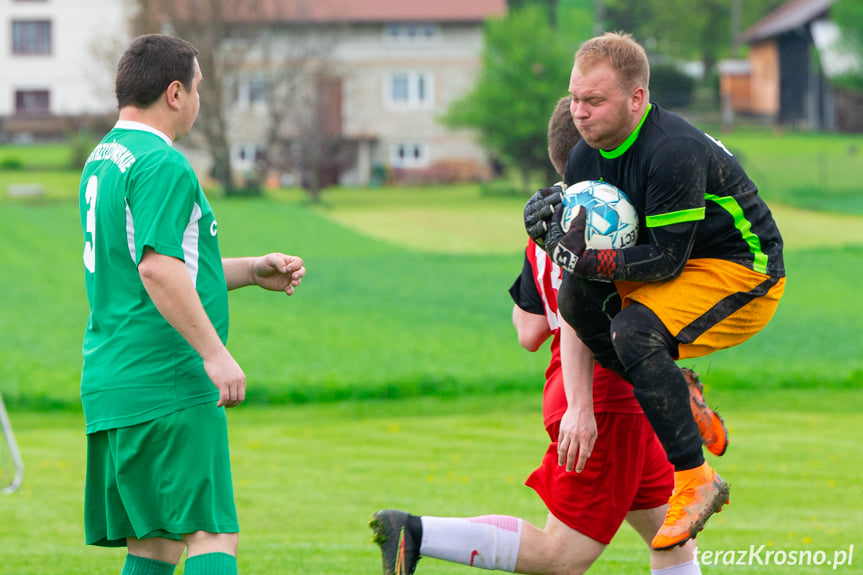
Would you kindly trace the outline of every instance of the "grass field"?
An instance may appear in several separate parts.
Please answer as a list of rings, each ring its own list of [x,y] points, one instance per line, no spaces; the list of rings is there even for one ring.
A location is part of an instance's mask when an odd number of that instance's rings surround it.
[[[379,573],[378,555],[365,523],[374,510],[392,506],[432,515],[515,514],[541,526],[545,520],[542,502],[521,482],[538,463],[546,447],[541,424],[538,392],[452,399],[431,397],[385,402],[373,401],[322,405],[240,408],[230,412],[238,509],[242,524],[240,568],[246,574],[290,573],[341,574]],[[789,390],[779,393],[756,390],[721,391],[713,388],[708,395],[729,421],[732,443],[726,456],[713,462],[732,486],[732,502],[698,538],[701,551],[748,550],[750,545],[775,550],[833,551],[863,548],[863,479],[857,469],[863,456],[859,407],[863,394],[859,389],[839,391]],[[0,561],[6,574],[54,574],[59,563],[66,575],[118,573],[123,551],[85,548],[81,530],[84,454],[83,421],[78,413],[15,413],[15,425],[27,467],[26,483],[19,493],[0,499]],[[631,529],[623,528],[594,569],[596,573],[646,574],[646,549]],[[724,567],[703,567],[703,573],[828,573],[829,566],[790,569],[786,566]],[[470,573],[469,569],[424,558],[418,572],[430,574]],[[843,573],[863,573],[859,554],[853,563],[838,570]]]
[[[392,506],[436,515],[514,514],[543,525],[543,505],[521,482],[538,463],[546,447],[539,409],[545,351],[530,355],[517,346],[510,321],[511,301],[506,291],[520,268],[523,237],[519,215],[525,198],[485,197],[476,186],[437,188],[330,191],[321,206],[308,206],[296,191],[282,191],[257,200],[214,199],[224,255],[247,255],[277,249],[304,256],[309,275],[292,299],[251,289],[231,294],[231,350],[246,371],[250,387],[248,403],[230,413],[237,498],[243,528],[240,565],[243,573],[378,573],[380,565],[365,522],[375,509]],[[863,312],[857,287],[863,280],[863,210],[808,211],[789,193],[772,203],[787,244],[788,290],[767,330],[740,347],[693,362],[708,384],[708,398],[729,422],[733,443],[717,467],[732,487],[732,503],[698,539],[701,551],[766,549],[833,552],[857,548],[853,563],[835,570],[863,573],[863,482],[858,469],[862,457],[860,405],[863,400]],[[81,268],[81,232],[75,197],[77,174],[0,171],[0,184],[29,176],[45,184],[58,174],[66,178],[41,199],[0,198],[0,388],[9,407],[27,469],[23,490],[0,501],[0,562],[3,572],[31,575],[100,573],[119,573],[123,552],[84,548],[81,523],[85,441],[79,403],[80,342],[87,315]],[[646,573],[646,552],[632,531],[624,528],[595,568],[595,573]],[[820,573],[834,570],[829,566],[703,566],[704,573]],[[419,573],[468,573],[469,569],[424,559]],[[853,205],[859,192],[842,191],[841,206]]]
[[[519,199],[480,198],[475,188],[462,190],[460,219],[473,212],[472,224],[444,230],[405,227],[406,213],[420,214],[422,201],[431,213],[444,213],[453,202],[450,191],[338,192],[326,207],[315,208],[289,199],[215,201],[225,255],[241,255],[279,249],[304,256],[309,273],[297,295],[289,299],[251,289],[232,294],[232,334],[229,345],[248,372],[251,401],[275,403],[458,394],[532,388],[535,376],[543,369],[544,357],[523,354],[512,335],[508,287],[520,268]],[[68,203],[9,202],[0,209],[0,260],[9,279],[0,285],[5,308],[0,320],[0,388],[10,405],[77,407],[81,333],[87,316],[80,262],[80,231],[76,205]],[[810,216],[823,222],[848,221],[849,225],[832,225],[831,243],[842,241],[848,245],[805,248],[807,236],[789,232],[787,264],[790,288],[768,329],[743,346],[699,360],[695,366],[706,375],[743,386],[804,387],[861,385],[863,360],[857,352],[863,342],[857,326],[863,323],[863,309],[846,303],[856,301],[861,269],[860,218],[822,214]],[[375,228],[366,228],[363,209],[339,199],[350,194],[377,202]],[[449,254],[436,252],[445,237],[484,253]],[[512,210],[514,240],[507,236],[505,254],[497,238],[505,213]],[[793,210],[797,222],[810,223],[799,210]],[[843,282],[833,278],[842,269]]]

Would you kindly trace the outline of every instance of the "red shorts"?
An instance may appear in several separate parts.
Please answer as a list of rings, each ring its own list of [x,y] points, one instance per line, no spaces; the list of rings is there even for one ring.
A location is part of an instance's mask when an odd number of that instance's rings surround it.
[[[535,490],[551,513],[563,523],[589,537],[604,544],[609,544],[629,511],[655,508],[667,503],[673,488],[673,470],[662,447],[644,415],[623,413],[596,413],[598,437],[591,455],[582,473],[568,472],[558,464],[557,435],[559,424],[548,430],[552,440],[540,466],[527,479],[526,484]]]

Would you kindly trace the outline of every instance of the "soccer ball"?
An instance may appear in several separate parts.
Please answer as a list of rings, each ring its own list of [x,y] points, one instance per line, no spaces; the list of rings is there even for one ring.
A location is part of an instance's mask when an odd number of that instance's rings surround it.
[[[567,188],[563,200],[564,209],[561,222],[561,226],[564,232],[568,231],[572,220],[578,212],[578,206],[583,206],[587,211],[587,217],[585,233],[586,247],[594,249],[619,249],[634,245],[638,235],[638,216],[634,207],[626,195],[616,187],[603,181],[589,180],[579,182]]]

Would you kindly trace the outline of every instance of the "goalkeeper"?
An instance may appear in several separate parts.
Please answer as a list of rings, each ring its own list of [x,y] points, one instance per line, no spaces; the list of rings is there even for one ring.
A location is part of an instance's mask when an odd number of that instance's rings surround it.
[[[372,521],[376,541],[381,545],[384,575],[413,573],[420,555],[471,565],[475,567],[523,573],[584,573],[600,555],[625,519],[649,543],[662,522],[672,485],[672,468],[634,398],[630,384],[612,372],[595,365],[570,327],[561,323],[557,308],[557,292],[562,272],[534,242],[529,239],[522,272],[509,291],[514,301],[513,320],[522,347],[535,352],[550,338],[551,360],[547,369],[543,400],[543,419],[551,442],[540,466],[526,481],[541,497],[549,512],[544,530],[521,519],[507,516],[489,516],[469,518],[418,516],[395,510],[379,511]],[[560,420],[567,406],[561,362],[561,353],[587,358],[585,378],[594,378],[593,404],[601,430],[594,456],[581,474],[569,472],[559,465],[557,448]],[[568,96],[559,102],[550,118],[548,136],[549,156],[558,173],[563,174],[567,156],[579,138],[571,117]],[[651,551],[650,566],[666,575],[697,575],[701,572],[694,560],[695,542],[669,552]],[[716,453],[723,452],[728,442],[721,421],[703,402],[695,374],[687,372],[692,382],[693,409],[705,425],[705,443]]]
[[[626,377],[675,469],[675,485],[664,524],[651,544],[657,549],[667,549],[686,542],[702,529],[708,519],[728,501],[729,487],[704,460],[698,428],[688,408],[687,385],[674,360],[697,357],[740,344],[763,329],[774,314],[785,287],[782,239],[771,212],[736,159],[721,144],[678,117],[649,102],[649,65],[645,50],[628,35],[610,33],[584,42],[576,55],[569,86],[573,117],[583,137],[568,159],[565,181],[603,180],[623,190],[634,204],[643,230],[636,246],[614,250],[585,250],[583,209],[566,234],[562,233],[560,223],[559,193],[542,189],[526,204],[525,222],[529,235],[547,248],[550,257],[567,270],[559,295],[560,311],[600,364]],[[583,469],[596,441],[596,425],[584,392],[575,394],[581,401],[569,405],[561,423],[560,453],[569,468]],[[613,309],[605,305],[619,294],[623,304]]]

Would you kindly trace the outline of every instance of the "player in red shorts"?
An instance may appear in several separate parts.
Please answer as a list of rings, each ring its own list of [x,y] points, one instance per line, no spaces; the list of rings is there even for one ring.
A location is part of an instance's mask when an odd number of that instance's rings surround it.
[[[549,511],[545,529],[540,529],[517,517],[495,515],[469,518],[418,516],[396,510],[379,511],[369,523],[382,550],[384,575],[412,574],[421,555],[477,567],[522,573],[584,573],[602,552],[625,519],[649,545],[663,521],[673,485],[673,469],[633,395],[631,385],[612,372],[596,365],[593,369],[593,404],[599,434],[592,454],[581,473],[568,472],[559,460],[557,445],[560,422],[567,406],[564,388],[562,362],[567,365],[569,375],[576,373],[575,361],[588,370],[593,366],[591,354],[559,316],[557,308],[557,290],[562,279],[560,270],[531,239],[527,247],[523,270],[509,291],[514,300],[513,319],[521,346],[535,352],[550,338],[551,361],[547,369],[543,401],[543,420],[552,441],[540,467],[525,482],[540,495]],[[569,98],[563,98],[549,122],[549,154],[558,172],[562,174],[569,151],[578,137],[569,112]],[[666,575],[699,575],[701,570],[694,560],[695,542],[668,551],[651,550],[651,570]],[[693,409],[707,422],[717,422],[719,417],[705,406],[693,376]],[[727,441],[720,421],[719,433],[705,442],[712,451],[723,451]],[[564,355],[561,359],[561,336],[566,330]]]

